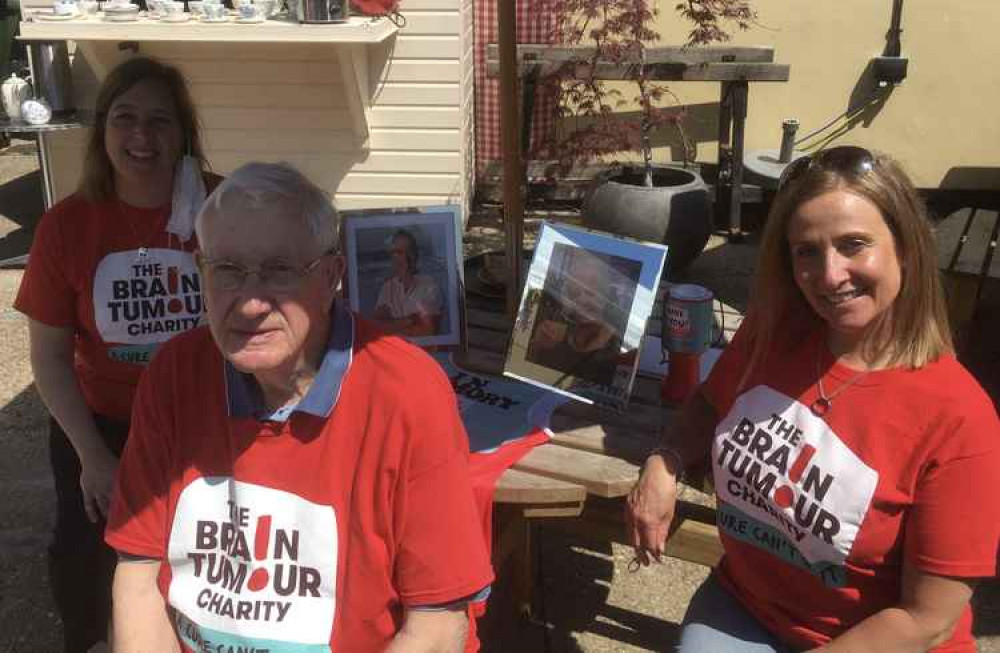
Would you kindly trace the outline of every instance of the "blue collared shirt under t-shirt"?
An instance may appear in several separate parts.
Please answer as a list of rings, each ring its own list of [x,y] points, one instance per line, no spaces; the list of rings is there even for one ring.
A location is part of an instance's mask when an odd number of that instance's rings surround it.
[[[260,421],[286,422],[293,412],[299,411],[319,417],[328,417],[339,399],[341,387],[351,364],[355,333],[354,317],[342,301],[335,300],[331,312],[332,316],[326,351],[319,369],[306,395],[300,401],[284,405],[272,412],[268,411],[259,386],[252,374],[240,372],[229,361],[225,361],[225,379],[229,416],[235,418],[254,418]]]

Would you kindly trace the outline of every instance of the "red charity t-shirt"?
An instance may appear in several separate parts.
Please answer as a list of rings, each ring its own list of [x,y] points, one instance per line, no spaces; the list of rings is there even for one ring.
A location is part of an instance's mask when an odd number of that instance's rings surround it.
[[[856,372],[834,362],[818,329],[796,344],[776,344],[738,392],[749,354],[745,325],[716,365],[702,390],[722,419],[717,426],[711,455],[718,503],[718,523],[726,554],[719,566],[720,580],[765,627],[793,646],[808,648],[822,645],[872,614],[898,603],[904,561],[929,574],[967,578],[994,576],[1000,533],[1000,501],[993,485],[1000,472],[1000,426],[993,404],[969,373],[950,354],[917,370],[895,369],[872,372],[836,395],[832,409],[821,419],[808,408],[817,397],[817,357],[822,351],[827,396],[856,376]],[[952,638],[934,651],[973,653],[976,649],[971,633],[971,611],[967,606]]]
[[[439,605],[469,596],[491,583],[493,576],[471,488],[467,440],[448,379],[432,358],[398,338],[383,336],[359,319],[353,357],[331,416],[325,419],[297,412],[283,425],[227,417],[223,361],[206,328],[180,336],[163,347],[139,385],[130,438],[123,457],[105,539],[118,551],[162,559],[158,584],[172,609],[180,640],[190,652],[217,645],[284,651],[383,651],[400,627],[403,606]]]
[[[196,247],[195,237],[183,243],[165,230],[171,206],[148,209],[132,207],[116,200],[95,204],[74,193],[45,213],[36,229],[28,263],[14,306],[18,311],[48,326],[72,329],[76,335],[75,368],[86,403],[96,413],[126,421],[130,418],[133,395],[140,376],[156,348],[170,337],[197,325],[203,312],[199,276],[191,253]],[[149,256],[140,260],[138,248],[147,247]]]

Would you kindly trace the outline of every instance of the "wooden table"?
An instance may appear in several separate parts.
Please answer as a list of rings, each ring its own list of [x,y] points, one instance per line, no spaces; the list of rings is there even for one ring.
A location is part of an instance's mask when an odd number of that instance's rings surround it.
[[[741,204],[743,200],[743,173],[745,124],[747,119],[750,83],[779,83],[789,81],[790,66],[774,62],[774,51],[771,47],[718,45],[693,46],[649,46],[644,53],[646,79],[657,82],[716,82],[720,84],[718,128],[718,170],[715,183],[715,228],[736,237],[744,236],[741,220]],[[487,74],[505,76],[501,104],[502,116],[512,116],[504,121],[504,168],[505,180],[513,172],[522,172],[517,134],[514,130],[518,93],[509,91],[515,87],[513,75],[529,82],[521,96],[521,142],[525,141],[530,130],[531,111],[527,109],[535,81],[572,62],[578,79],[594,79],[608,81],[635,80],[638,63],[633,61],[601,61],[593,68],[588,64],[594,54],[590,46],[541,44],[515,44],[510,42],[501,70],[499,47],[490,43],[487,48]],[[522,204],[519,191],[520,175],[517,183],[505,181],[504,204],[508,213],[508,220],[520,224]],[[517,71],[507,70],[516,65]]]
[[[552,441],[534,448],[500,478],[494,497],[494,568],[510,573],[515,605],[521,613],[530,613],[534,586],[532,524],[544,524],[602,542],[625,542],[624,499],[637,479],[640,464],[674,414],[674,408],[660,406],[658,383],[652,379],[638,378],[628,410],[624,414],[572,401],[559,408],[551,419]],[[503,300],[490,301],[469,295],[467,313],[467,350],[461,365],[482,373],[501,374],[507,341],[512,323],[502,314]],[[717,562],[721,554],[713,509],[682,501],[667,548],[668,555],[710,566]],[[659,331],[659,320],[653,320],[650,328]]]

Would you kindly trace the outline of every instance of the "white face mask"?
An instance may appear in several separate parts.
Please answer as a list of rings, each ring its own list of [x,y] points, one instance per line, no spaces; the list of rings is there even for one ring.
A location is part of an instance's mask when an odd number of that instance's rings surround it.
[[[167,231],[178,236],[183,243],[189,240],[193,232],[195,218],[206,198],[206,190],[199,161],[193,156],[185,155],[177,163],[174,174],[174,178],[171,215],[167,225]]]

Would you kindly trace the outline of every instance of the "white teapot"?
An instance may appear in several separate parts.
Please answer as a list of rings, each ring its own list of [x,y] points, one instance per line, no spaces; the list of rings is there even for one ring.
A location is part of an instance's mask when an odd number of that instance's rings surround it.
[[[3,108],[7,115],[12,120],[22,120],[21,107],[22,103],[32,95],[32,89],[31,84],[12,73],[11,76],[0,85],[0,95],[2,95],[2,102]]]

